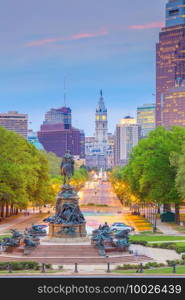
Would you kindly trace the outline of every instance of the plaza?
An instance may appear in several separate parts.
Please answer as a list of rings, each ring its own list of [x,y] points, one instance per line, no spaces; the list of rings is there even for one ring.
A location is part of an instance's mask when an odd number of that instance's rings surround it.
[[[138,264],[142,263],[143,265],[154,262],[165,264],[167,256],[169,260],[181,260],[181,255],[172,250],[160,249],[156,249],[149,247],[144,247],[140,245],[131,244],[130,249],[133,252],[118,252],[108,253],[105,258],[100,256],[97,248],[92,247],[90,240],[93,231],[101,224],[106,222],[110,225],[115,222],[123,222],[135,228],[134,232],[130,234],[130,240],[149,240],[149,243],[156,243],[163,240],[167,242],[174,241],[181,243],[185,243],[185,234],[175,232],[174,236],[173,228],[170,235],[170,225],[163,225],[158,219],[158,230],[161,229],[160,233],[152,236],[152,224],[141,216],[133,216],[130,212],[128,207],[124,207],[119,200],[113,190],[110,182],[95,181],[91,180],[86,183],[83,189],[78,193],[80,197],[80,206],[86,220],[87,239],[85,240],[79,238],[77,242],[69,239],[65,239],[60,241],[45,241],[45,238],[41,238],[41,242],[39,246],[29,254],[25,256],[23,253],[23,247],[16,248],[10,253],[0,253],[0,262],[35,261],[41,264],[52,264],[52,270],[41,275],[49,274],[53,276],[61,274],[68,276],[72,274],[86,275],[90,274],[99,275],[107,274],[107,268],[109,268],[112,275],[121,275],[125,271],[119,272],[116,270],[122,265],[135,265],[137,270]],[[44,209],[41,214],[38,210],[34,212],[30,210],[29,217],[22,214],[16,217],[12,217],[9,221],[3,222],[0,227],[0,237],[5,236],[10,232],[10,229],[14,228],[23,232],[24,228],[30,226],[34,223],[40,224],[44,224],[43,219],[49,215],[47,209]],[[36,273],[27,271],[32,277]],[[13,271],[14,276],[20,272]],[[62,264],[62,271],[58,269]],[[167,235],[166,228],[168,228],[168,238]],[[0,272],[0,276],[5,274]],[[144,228],[141,224],[144,224]]]

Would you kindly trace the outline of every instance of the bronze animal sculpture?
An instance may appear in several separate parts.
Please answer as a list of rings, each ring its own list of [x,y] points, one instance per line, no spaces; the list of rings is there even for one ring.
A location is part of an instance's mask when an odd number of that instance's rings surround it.
[[[61,175],[64,176],[64,185],[67,184],[69,185],[70,180],[74,173],[74,161],[73,156],[69,153],[71,152],[67,151],[64,156],[62,160],[60,168],[61,168]]]

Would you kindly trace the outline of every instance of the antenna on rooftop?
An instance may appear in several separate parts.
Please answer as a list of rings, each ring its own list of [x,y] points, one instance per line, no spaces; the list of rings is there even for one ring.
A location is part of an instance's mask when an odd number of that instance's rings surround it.
[[[66,108],[66,77],[64,77],[64,105]]]

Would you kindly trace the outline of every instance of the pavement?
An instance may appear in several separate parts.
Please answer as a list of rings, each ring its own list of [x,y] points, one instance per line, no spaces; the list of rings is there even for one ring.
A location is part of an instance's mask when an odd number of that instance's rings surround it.
[[[79,204],[81,205],[81,209],[84,214],[87,224],[89,234],[93,230],[99,227],[100,224],[104,224],[106,221],[110,225],[115,222],[122,222],[127,223],[125,217],[128,209],[123,206],[118,198],[114,192],[110,182],[101,182],[103,183],[95,182],[87,182],[85,186],[79,193],[80,199]],[[94,204],[90,207],[89,204]]]
[[[185,236],[185,233],[181,233],[170,226],[171,225],[163,222],[162,223],[160,219],[157,219],[157,227],[163,234],[167,235],[171,235],[175,236],[173,235],[177,236],[175,235],[181,236]]]
[[[5,234],[11,229],[15,228],[18,230],[25,231],[23,230],[27,227],[32,227],[30,226],[34,223],[45,224],[42,220],[48,216],[48,213],[30,213],[30,215],[29,216],[25,216],[22,214],[20,214],[16,216],[10,217],[6,219],[0,223],[0,235],[4,235]]]
[[[109,182],[103,183],[94,183],[90,182],[79,192],[80,200],[80,205],[83,205],[81,209],[84,212],[88,227],[91,229],[95,229],[106,221],[109,225],[114,222],[125,222],[125,217],[128,212],[128,210],[123,207],[120,201],[115,194]],[[140,245],[132,245],[135,255],[131,261],[127,262],[132,264],[140,262],[139,255],[144,256],[160,263],[166,263],[167,260],[181,259],[181,255],[177,254],[174,250],[160,249],[156,248],[144,247]],[[23,231],[25,227],[31,226],[32,223],[43,223],[43,220],[48,214],[30,213],[29,216],[20,215],[16,217],[11,217],[0,223],[0,236],[12,228],[16,228]],[[106,271],[107,266],[106,262],[102,265],[100,261],[97,266],[95,261],[88,264],[80,264],[78,268],[80,276],[85,275],[109,275]],[[157,222],[157,226],[160,231],[166,235],[184,235],[174,229],[169,225],[158,220]],[[67,265],[65,265],[65,259],[60,263],[64,265],[64,269],[61,273],[53,274],[48,272],[48,276],[52,276],[77,275],[74,271],[74,264],[70,265],[70,261],[66,260]],[[116,261],[110,265],[112,272],[121,262],[116,260],[119,258],[114,257],[112,261]],[[8,259],[8,256],[0,255],[0,260],[4,261]],[[86,204],[92,203],[96,205],[91,207]],[[30,276],[37,276],[32,273]],[[47,277],[47,272],[43,274]],[[47,242],[44,246],[48,247]],[[27,272],[25,275],[29,276]],[[16,260],[18,260],[17,256]]]
[[[166,261],[169,260],[181,260],[181,255],[176,252],[175,250],[171,250],[158,248],[145,247],[140,245],[134,245],[134,244],[130,246],[130,250],[134,250],[133,251],[136,255],[137,258],[137,255],[144,255],[149,257],[154,260],[153,261],[166,264]]]

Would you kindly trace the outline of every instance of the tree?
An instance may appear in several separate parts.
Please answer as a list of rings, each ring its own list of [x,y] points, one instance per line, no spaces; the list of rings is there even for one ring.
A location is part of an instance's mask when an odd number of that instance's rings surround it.
[[[179,194],[179,198],[183,200],[185,199],[185,144],[183,144],[182,149],[182,153],[172,153],[171,156],[171,164],[176,167],[176,174],[175,183],[177,190]],[[176,221],[180,222],[180,218]]]
[[[14,132],[12,132],[0,127],[0,209],[2,217],[8,216],[18,209],[27,207],[29,202],[36,203],[40,205],[48,201],[51,201],[51,188],[49,183],[48,162],[45,154],[35,148],[35,147],[22,137]]]
[[[176,184],[176,180],[177,168],[171,162],[171,157],[172,153],[180,154],[182,151],[182,143],[185,142],[185,129],[181,127],[172,127],[172,130],[167,130],[160,126],[149,134],[148,138],[141,140],[137,146],[133,148],[128,165],[123,169],[122,180],[128,184],[133,195],[139,199],[141,203],[155,203],[159,205],[163,204],[166,205],[175,204],[176,214],[176,221],[179,222],[179,206],[182,201],[182,197],[178,192]]]
[[[52,176],[58,176],[60,174],[60,170],[61,158],[55,155],[56,154],[52,152],[48,152],[42,151],[44,152],[46,157],[48,161],[49,167],[49,174]]]
[[[74,174],[71,179],[71,185],[72,183],[75,187],[75,189],[79,191],[83,186],[86,181],[87,181],[89,176],[88,177],[88,172],[86,168],[82,167],[79,167],[81,168],[75,170],[74,173]]]

